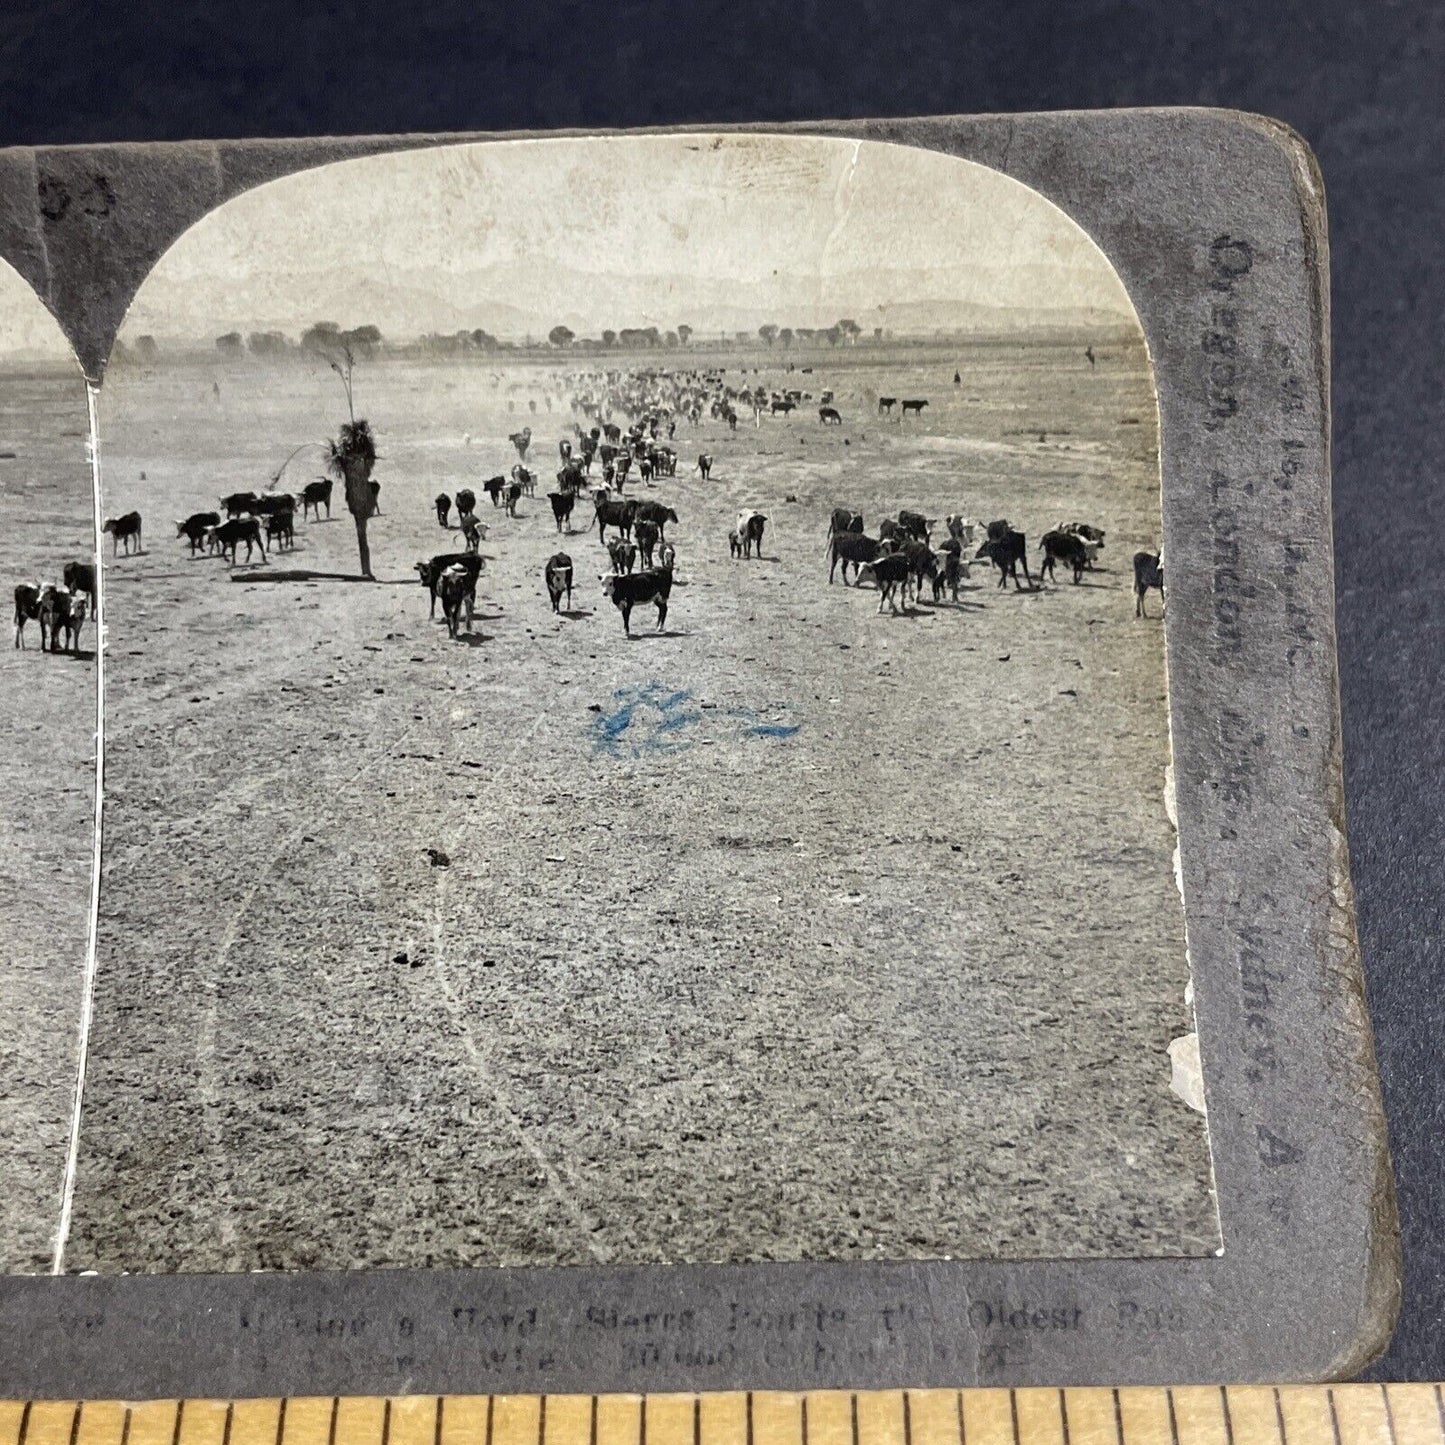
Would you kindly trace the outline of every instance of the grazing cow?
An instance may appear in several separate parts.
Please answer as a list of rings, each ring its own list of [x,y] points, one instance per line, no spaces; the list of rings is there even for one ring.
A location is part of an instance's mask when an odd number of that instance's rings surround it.
[[[919,541],[928,543],[932,522],[921,514],[906,510],[901,510],[898,515],[898,523],[901,530],[907,535]]]
[[[247,547],[247,561],[250,562],[254,550],[259,550],[264,558],[268,554],[259,519],[252,517],[230,518],[225,522],[211,529],[208,539],[213,550],[218,550],[224,555],[229,550],[231,564],[236,565],[238,544],[244,541]]]
[[[520,461],[525,461],[527,451],[530,445],[532,435],[530,425],[520,431],[509,435],[509,441],[515,446]]]
[[[142,518],[139,512],[133,511],[121,517],[105,519],[101,530],[112,535],[114,556],[123,542],[126,555],[130,555],[132,538],[137,552],[141,549],[142,539]]]
[[[891,414],[892,409],[897,403],[897,398],[879,396],[878,407],[879,414]]]
[[[220,517],[218,512],[198,512],[183,520],[176,519],[177,537],[187,537],[191,554],[202,550],[208,530],[219,525]]]
[[[530,497],[535,497],[536,473],[519,464],[513,466],[511,473],[512,481],[520,486],[523,492]]]
[[[660,539],[660,530],[656,523],[639,516],[634,522],[633,535],[643,567],[649,569],[653,566],[653,553]]]
[[[634,570],[638,549],[633,543],[621,537],[610,540],[606,545],[614,574],[629,574]]]
[[[452,504],[452,500],[449,495],[441,493],[434,500],[434,506],[439,526],[445,529],[449,527],[449,517]]]
[[[665,623],[673,578],[671,570],[659,568],[628,575],[611,575],[602,578],[604,591],[622,614],[625,634],[630,636],[630,616],[634,606],[650,601],[656,604],[658,614],[657,629],[661,631]]]
[[[911,413],[921,418],[923,410],[929,403],[927,399],[908,399],[901,402],[901,418],[905,419]]]
[[[1027,567],[1026,543],[1024,534],[1010,529],[997,537],[990,535],[979,548],[975,560],[987,557],[1000,571],[999,588],[1003,587],[1011,576],[1017,590],[1023,590],[1017,576],[1017,568],[1022,563],[1031,591],[1035,585]]]
[[[1164,572],[1161,553],[1140,551],[1133,557],[1134,589],[1136,600],[1136,617],[1148,617],[1145,601],[1147,591],[1152,588],[1159,590],[1161,595],[1161,612],[1167,604],[1164,589]]]
[[[863,566],[877,560],[882,554],[881,544],[878,540],[850,530],[833,532],[829,544],[829,584],[833,582],[835,571],[841,563],[844,584],[847,585],[849,565],[855,569],[855,586],[860,579],[858,574]]]
[[[1043,555],[1040,567],[1040,583],[1046,574],[1053,580],[1055,573],[1055,563],[1060,560],[1072,569],[1074,585],[1079,583],[1088,561],[1086,545],[1080,537],[1059,529],[1043,534],[1040,545]]]
[[[544,568],[544,579],[554,613],[561,611],[560,603],[565,594],[568,612],[572,605],[571,598],[573,575],[573,561],[567,553],[559,552],[548,560]]]
[[[257,494],[252,491],[244,491],[231,494],[221,499],[220,505],[230,519],[252,511],[258,499]],[[327,495],[329,499],[329,481]]]
[[[466,629],[470,634],[473,620],[475,576],[464,565],[455,564],[444,569],[437,580],[437,592],[441,599],[444,618],[450,638],[457,638],[461,613],[464,605],[466,613]]]
[[[762,556],[761,549],[765,524],[768,517],[754,510],[746,510],[739,513],[736,530],[742,542],[744,558],[751,557],[755,549],[758,557]]]
[[[324,504],[329,519],[333,484],[332,478],[319,478],[304,487],[302,494],[303,521],[309,512],[314,512],[316,519],[320,519],[321,509]]]
[[[703,480],[708,480],[714,459],[712,455],[704,453],[699,455],[697,462],[697,469]]]
[[[848,533],[861,534],[865,528],[862,514],[843,508],[834,508],[830,516],[829,533],[830,537],[838,533]]]
[[[677,524],[679,519],[675,509],[657,501],[645,500],[638,504],[635,516],[637,521],[647,521],[657,525],[659,538],[665,538],[665,527],[669,523]]]
[[[605,545],[606,539],[605,533],[608,526],[614,527],[624,538],[630,534],[639,504],[635,499],[624,499],[610,496],[603,488],[594,493],[595,514],[599,532],[599,538]]]
[[[882,556],[871,562],[864,564],[860,570],[860,582],[863,573],[870,573],[880,591],[878,614],[882,613],[885,602],[889,605],[893,615],[898,615],[898,609],[893,597],[901,587],[904,591],[905,608],[907,604],[906,587],[910,572],[909,558],[901,552]]]
[[[414,565],[423,585],[428,589],[430,597],[429,619],[434,619],[439,586],[442,574],[452,567],[461,567],[469,573],[473,591],[482,566],[482,560],[479,556],[468,553],[436,555],[428,561],[419,561]]]
[[[294,547],[294,512],[287,510],[267,516],[265,524],[265,534],[267,539],[276,541],[278,551],[284,547]]]
[[[488,479],[481,484],[491,499],[494,507],[500,506],[500,501],[502,492],[507,483],[506,477],[499,475]]]
[[[510,482],[504,487],[503,498],[504,510],[508,516],[515,518],[517,514],[516,508],[518,502],[523,494],[523,485],[519,482]]]
[[[820,406],[818,413],[821,425],[842,425],[842,419],[840,414],[833,406]]]
[[[567,531],[571,533],[570,519],[575,503],[575,494],[571,491],[550,492],[548,496],[554,515],[554,519],[559,533],[563,532],[563,524],[567,522]]]
[[[743,554],[743,546],[742,539],[737,530],[729,530],[728,539],[731,558],[740,558]]]
[[[39,620],[42,588],[39,583],[17,585],[14,590],[15,616],[14,647],[23,648],[23,635],[25,624],[31,620]],[[44,634],[42,629],[42,650],[44,650]]]

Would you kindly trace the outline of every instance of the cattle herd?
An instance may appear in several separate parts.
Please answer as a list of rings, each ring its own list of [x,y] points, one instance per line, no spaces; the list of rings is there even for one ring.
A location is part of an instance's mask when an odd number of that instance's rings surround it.
[[[666,624],[677,555],[666,528],[679,525],[678,511],[660,501],[625,494],[633,478],[649,487],[678,475],[678,455],[673,443],[679,423],[699,424],[705,415],[735,431],[740,414],[751,414],[755,425],[817,399],[821,426],[843,424],[833,393],[729,384],[724,369],[676,371],[593,371],[573,374],[557,382],[557,396],[577,418],[557,443],[556,487],[547,494],[557,532],[575,536],[574,514],[589,505],[607,570],[598,577],[630,636],[632,610],[651,603],[660,631]],[[838,507],[830,517],[826,541],[829,580],[877,587],[879,613],[922,601],[925,583],[935,604],[957,596],[973,562],[986,561],[998,572],[998,587],[1037,590],[1061,563],[1077,585],[1094,566],[1106,534],[1091,522],[1069,522],[1041,534],[1036,578],[1030,570],[1027,537],[1004,519],[976,523],[958,512],[936,520],[906,509],[882,518],[870,536],[860,513]],[[175,520],[176,534],[192,553],[221,557],[234,567],[244,544],[246,562],[295,547],[297,508],[303,521],[331,515],[333,481],[322,476],[298,493],[243,491],[220,498],[219,507]],[[434,498],[436,521],[450,532],[455,510],[464,550],[442,552],[415,564],[434,618],[438,600],[451,638],[472,627],[477,585],[485,564],[479,548],[490,528],[477,515],[477,492],[468,486]],[[21,648],[26,621],[39,621],[42,648],[78,650],[79,632],[95,596],[93,564],[71,563],[60,585],[23,584],[15,589],[16,646]],[[507,437],[518,458],[516,466],[477,484],[496,510],[516,518],[519,501],[536,495],[538,472],[527,464],[533,432],[527,427]],[[768,515],[751,507],[741,511],[727,538],[730,557],[743,561],[761,557]],[[576,563],[561,550],[546,561],[542,578],[554,612],[570,611]],[[1148,590],[1165,591],[1161,553],[1139,551],[1132,560],[1136,616],[1145,616]],[[115,556],[141,550],[142,517],[134,511],[103,522]],[[878,415],[922,418],[928,399],[879,397]],[[704,483],[711,479],[715,456],[701,452],[694,470]],[[380,484],[372,481],[373,515],[380,515]]]

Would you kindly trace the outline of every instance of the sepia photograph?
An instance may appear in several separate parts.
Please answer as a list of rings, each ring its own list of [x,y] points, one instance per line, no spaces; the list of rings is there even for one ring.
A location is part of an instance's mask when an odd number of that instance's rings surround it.
[[[0,1209],[0,1271],[47,1272],[56,1249],[74,1112],[95,854],[97,680],[94,497],[86,384],[68,342],[32,288],[8,265],[0,261],[0,558],[13,606],[12,644],[0,652],[0,951]]]
[[[7,754],[7,793],[35,811],[81,910],[78,943],[44,916],[4,976],[7,1005],[46,984],[53,1076],[6,1075],[7,1107],[63,1088],[62,1182],[5,1204],[9,1268],[109,1273],[852,1260],[1207,1257],[1220,1249],[1172,814],[1158,406],[1145,334],[1108,256],[1052,202],[986,166],[895,144],[810,137],[688,134],[462,144],[336,162],[244,191],[181,234],[135,295],[97,393],[101,514],[92,524],[84,387],[8,382],[1,482],[15,582],[46,589],[61,652],[12,651],[27,680],[5,705],[35,724],[36,762]],[[98,550],[105,615],[104,791],[93,978],[85,970],[95,626],[71,563]],[[41,464],[74,467],[74,521],[27,501]],[[57,844],[60,749],[80,821]]]

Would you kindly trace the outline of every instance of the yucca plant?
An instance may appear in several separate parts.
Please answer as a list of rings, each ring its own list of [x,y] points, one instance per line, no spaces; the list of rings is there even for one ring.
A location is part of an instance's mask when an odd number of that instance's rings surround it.
[[[361,573],[365,577],[372,578],[367,533],[367,524],[375,508],[375,494],[371,485],[371,477],[377,458],[374,436],[365,418],[341,424],[337,438],[328,441],[327,468],[331,475],[343,482],[348,508],[353,517],[356,529]]]

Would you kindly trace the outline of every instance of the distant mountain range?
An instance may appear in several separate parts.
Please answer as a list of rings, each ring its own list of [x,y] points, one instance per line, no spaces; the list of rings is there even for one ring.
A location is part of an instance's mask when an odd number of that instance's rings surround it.
[[[541,339],[559,323],[582,337],[596,337],[605,328],[691,326],[698,340],[708,340],[765,325],[824,328],[843,318],[853,319],[867,336],[876,326],[898,335],[982,332],[993,334],[1057,326],[1113,328],[1131,323],[1127,311],[1057,309],[1048,303],[1058,275],[1040,266],[1037,281],[1038,306],[1004,307],[988,304],[989,277],[976,268],[965,275],[876,270],[827,276],[774,274],[761,280],[591,272],[541,260],[462,272],[417,267],[401,277],[296,271],[243,280],[216,275],[188,280],[184,288],[169,288],[160,274],[142,290],[126,322],[126,333],[205,340],[229,331],[280,330],[294,337],[316,320],[334,321],[344,327],[374,323],[389,340],[481,328],[504,340]]]

